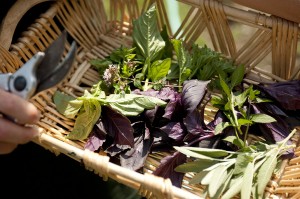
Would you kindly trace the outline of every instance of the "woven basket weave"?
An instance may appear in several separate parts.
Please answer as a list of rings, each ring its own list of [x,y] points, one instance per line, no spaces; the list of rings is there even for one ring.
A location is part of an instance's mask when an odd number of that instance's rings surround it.
[[[104,178],[108,177],[133,188],[139,189],[141,194],[149,198],[153,197],[162,198],[201,198],[202,186],[188,185],[187,180],[189,176],[184,180],[182,189],[172,186],[169,180],[151,175],[151,171],[158,165],[159,160],[167,154],[161,153],[149,155],[144,174],[131,171],[109,162],[109,158],[103,154],[98,154],[84,150],[85,141],[74,141],[64,138],[72,129],[75,122],[57,112],[52,97],[55,91],[59,90],[76,97],[81,95],[99,80],[99,73],[91,67],[89,60],[96,58],[103,58],[122,45],[130,47],[132,43],[131,35],[132,31],[132,20],[135,19],[151,5],[156,2],[158,13],[158,23],[160,28],[165,24],[170,35],[174,38],[183,38],[188,49],[193,44],[206,38],[214,50],[221,52],[232,59],[238,64],[244,64],[247,69],[246,80],[252,83],[281,81],[299,78],[299,66],[297,66],[297,45],[299,38],[299,24],[274,16],[248,9],[232,3],[212,0],[180,0],[179,4],[186,9],[182,22],[174,31],[171,18],[166,10],[166,1],[160,0],[147,0],[143,1],[131,0],[85,0],[55,1],[48,11],[43,14],[25,31],[15,44],[10,44],[14,31],[3,31],[10,21],[10,17],[17,9],[28,10],[30,6],[46,1],[40,0],[18,1],[4,21],[0,36],[2,44],[0,55],[1,72],[14,72],[33,56],[37,51],[43,51],[65,28],[78,44],[78,50],[75,63],[69,76],[58,87],[44,91],[30,100],[42,113],[42,117],[38,124],[42,131],[41,136],[35,142],[57,154],[62,153],[78,161],[82,161],[88,170],[92,170]],[[295,153],[297,157],[283,163],[280,175],[273,177],[266,190],[266,198],[300,198],[300,150],[298,146]],[[236,39],[232,24],[237,24],[239,28],[251,28],[251,33]],[[206,112],[206,119],[210,120],[214,116],[215,108]],[[298,143],[298,133],[294,138],[294,143]]]

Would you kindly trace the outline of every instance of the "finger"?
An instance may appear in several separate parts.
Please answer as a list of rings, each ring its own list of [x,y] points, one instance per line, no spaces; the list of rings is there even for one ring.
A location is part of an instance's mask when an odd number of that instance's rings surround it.
[[[32,124],[36,123],[39,119],[40,115],[39,112],[35,106],[29,102],[18,96],[0,89],[0,100],[1,98],[0,105],[0,111],[1,113],[6,115],[17,120],[19,124]]]
[[[34,127],[22,126],[15,123],[7,120],[3,118],[0,118],[0,141],[3,142],[15,144],[23,144],[28,142],[38,135],[39,134],[38,129]]]
[[[3,142],[0,142],[0,155],[12,153],[11,152],[16,149],[18,145],[16,144],[7,143]]]

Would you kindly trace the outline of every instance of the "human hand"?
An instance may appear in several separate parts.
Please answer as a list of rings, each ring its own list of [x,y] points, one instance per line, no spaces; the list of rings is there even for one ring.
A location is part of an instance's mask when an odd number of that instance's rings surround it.
[[[12,118],[15,118],[15,122],[9,120],[4,117],[0,117],[0,154],[6,154],[10,153],[20,144],[24,144],[28,142],[38,135],[38,128],[31,126],[39,121],[40,113],[34,105],[18,96],[5,91],[0,89],[0,113]]]

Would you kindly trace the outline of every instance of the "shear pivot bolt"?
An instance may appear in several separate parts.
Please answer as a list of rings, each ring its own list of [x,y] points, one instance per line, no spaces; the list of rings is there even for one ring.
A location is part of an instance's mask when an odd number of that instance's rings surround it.
[[[14,82],[14,86],[17,91],[21,91],[25,89],[27,81],[26,83],[26,81],[25,77],[21,76],[19,76],[15,78]]]

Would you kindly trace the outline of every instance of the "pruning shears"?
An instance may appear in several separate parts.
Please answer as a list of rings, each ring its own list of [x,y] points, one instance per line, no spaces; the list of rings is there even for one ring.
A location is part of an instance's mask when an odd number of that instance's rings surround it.
[[[76,43],[75,41],[72,43],[69,51],[62,61],[61,61],[65,47],[67,33],[64,30],[61,35],[43,52],[38,52],[18,70],[14,73],[0,73],[0,89],[10,92],[19,96],[25,99],[28,99],[40,92],[50,88],[60,83],[69,72],[75,58],[76,48]]]

